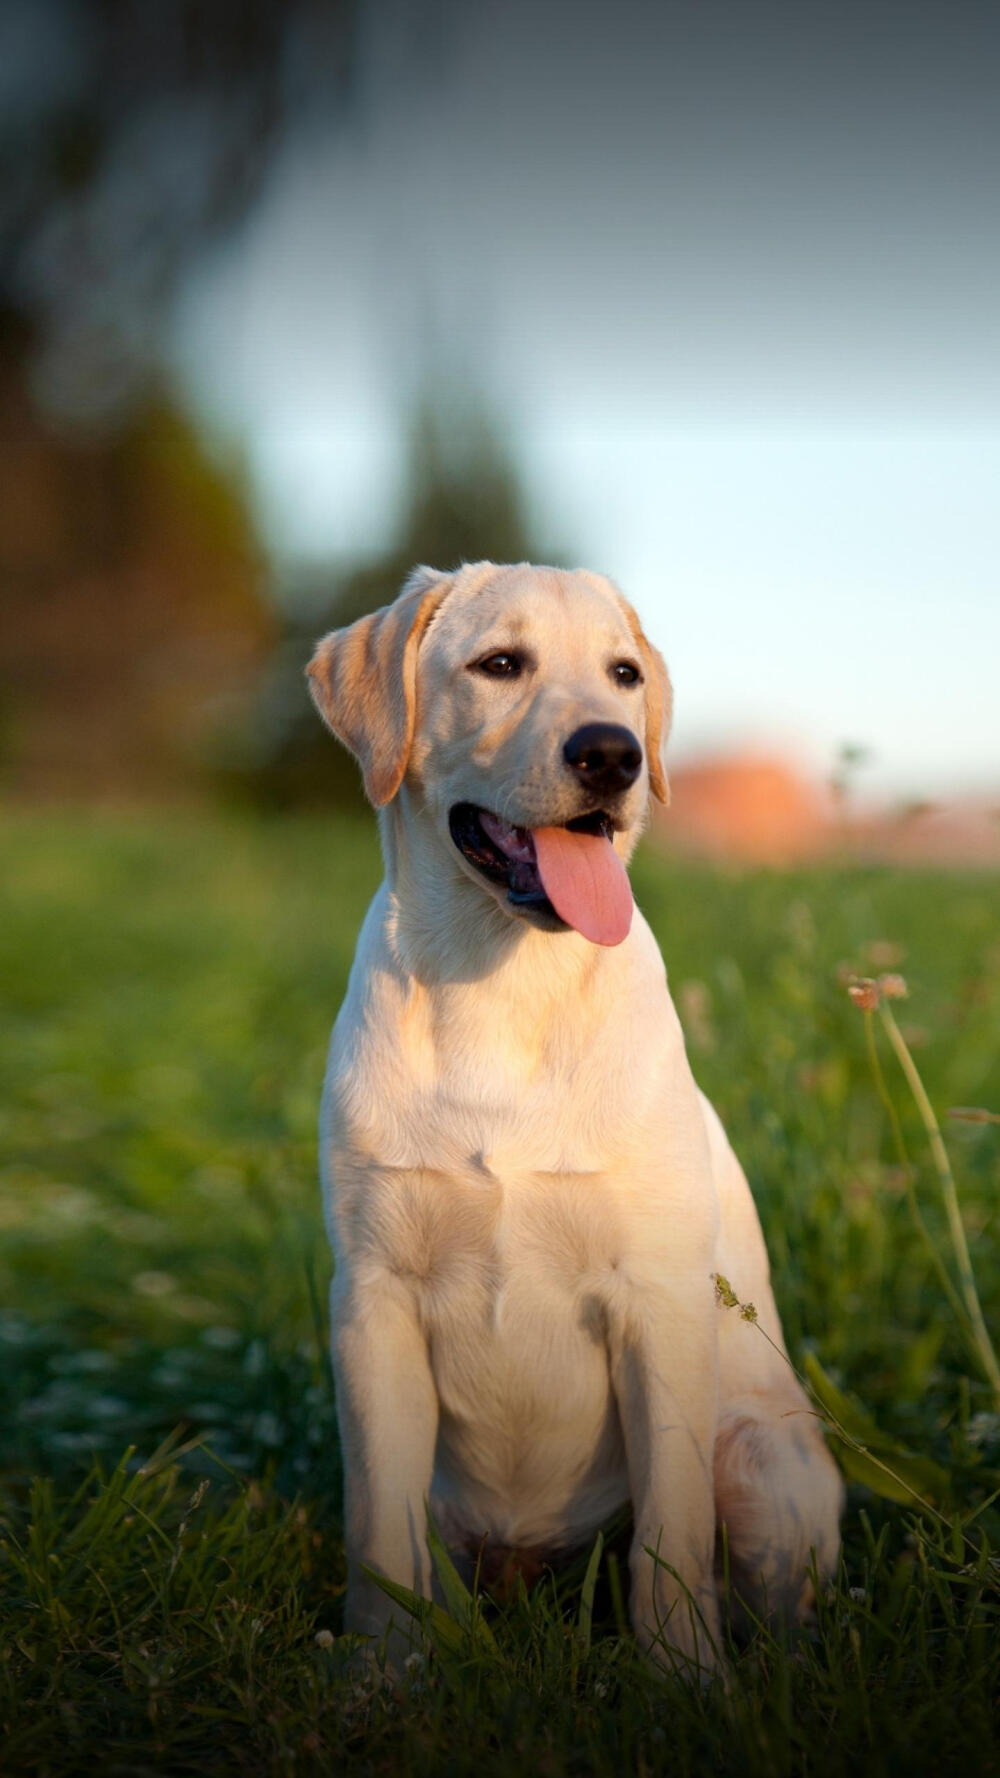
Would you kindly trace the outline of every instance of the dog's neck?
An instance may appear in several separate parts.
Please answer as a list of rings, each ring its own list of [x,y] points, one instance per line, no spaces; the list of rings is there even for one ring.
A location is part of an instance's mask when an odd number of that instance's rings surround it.
[[[559,999],[582,981],[615,967],[617,954],[592,944],[573,931],[546,932],[510,914],[464,870],[451,841],[430,819],[418,794],[404,784],[394,801],[378,815],[388,892],[389,941],[399,965],[425,988],[452,986],[494,977],[498,988],[504,979],[523,991],[527,980],[538,1014],[546,998]]]

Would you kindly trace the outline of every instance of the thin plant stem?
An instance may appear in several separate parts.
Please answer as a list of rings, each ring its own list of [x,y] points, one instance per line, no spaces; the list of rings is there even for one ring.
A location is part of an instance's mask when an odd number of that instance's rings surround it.
[[[980,1362],[992,1389],[995,1408],[1000,1409],[1000,1366],[984,1319],[973,1270],[952,1170],[937,1120],[916,1065],[889,1006],[881,999],[878,1008],[883,1024],[919,1110],[925,1128],[941,1187],[959,1274],[960,1286]]]
[[[919,1206],[914,1187],[914,1168],[909,1158],[898,1114],[887,1085],[877,1049],[871,1011],[865,1010],[863,1014],[870,1061],[877,1091],[887,1114],[904,1180],[910,1210],[941,1283],[966,1338],[972,1346],[975,1355],[979,1358],[979,1348],[967,1311],[928,1229]]]

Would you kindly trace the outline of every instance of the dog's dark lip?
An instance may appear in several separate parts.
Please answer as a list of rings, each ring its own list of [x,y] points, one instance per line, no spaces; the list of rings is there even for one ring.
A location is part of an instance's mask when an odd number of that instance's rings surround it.
[[[577,817],[563,824],[568,831],[601,834],[610,839],[618,828],[612,816],[602,810],[596,810]]]
[[[469,802],[453,805],[449,813],[449,828],[454,842],[465,858],[482,874],[494,882],[507,884],[511,868],[510,862],[488,837],[482,827],[479,818],[480,810]]]
[[[449,827],[453,841],[468,863],[490,882],[506,888],[508,902],[518,911],[544,917],[545,923],[564,930],[566,926],[546,895],[534,863],[509,859],[486,833],[479,817],[488,812],[470,803],[458,803],[449,810]],[[569,831],[603,834],[610,839],[616,829],[612,819],[604,810],[594,810],[562,823]]]

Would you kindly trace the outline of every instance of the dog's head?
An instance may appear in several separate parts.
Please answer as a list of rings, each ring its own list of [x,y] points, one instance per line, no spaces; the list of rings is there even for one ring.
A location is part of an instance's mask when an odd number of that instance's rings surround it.
[[[417,569],[393,604],[323,638],[308,668],[312,696],[330,729],[360,760],[367,794],[377,808],[392,803],[405,780],[449,844],[464,871],[511,914],[553,931],[571,925],[599,943],[617,943],[629,929],[631,898],[623,867],[643,825],[650,791],[663,802],[669,797],[661,755],[670,720],[671,694],[665,663],[644,636],[636,614],[610,582],[594,573],[482,563],[447,574]]]

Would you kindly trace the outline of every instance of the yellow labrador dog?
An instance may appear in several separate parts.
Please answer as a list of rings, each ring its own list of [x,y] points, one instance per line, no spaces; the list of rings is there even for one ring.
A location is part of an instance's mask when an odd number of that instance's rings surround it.
[[[382,1638],[395,1610],[370,1573],[432,1595],[425,1502],[457,1557],[516,1551],[528,1566],[582,1549],[623,1503],[632,1502],[631,1614],[638,1639],[659,1658],[710,1670],[718,1663],[717,1531],[726,1525],[733,1586],[752,1606],[798,1616],[810,1603],[809,1569],[830,1570],[838,1551],[841,1481],[786,1360],[761,1230],[745,1177],[715,1113],[694,1083],[658,948],[632,897],[625,868],[646,818],[648,797],[668,798],[661,753],[672,702],[665,665],[616,587],[596,574],[481,563],[448,574],[418,568],[393,604],[322,640],[308,669],[313,697],[329,728],[358,758],[379,819],[387,873],[368,914],[331,1044],[321,1120],[322,1169],[335,1265],[332,1338],[345,1476],[349,1629]],[[759,1310],[759,1328],[720,1308],[712,1278],[719,1271]]]

